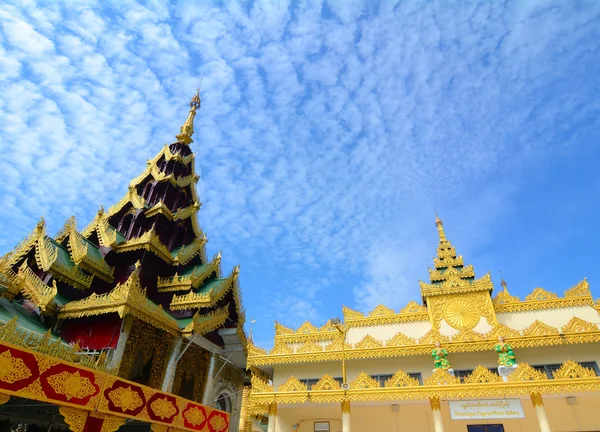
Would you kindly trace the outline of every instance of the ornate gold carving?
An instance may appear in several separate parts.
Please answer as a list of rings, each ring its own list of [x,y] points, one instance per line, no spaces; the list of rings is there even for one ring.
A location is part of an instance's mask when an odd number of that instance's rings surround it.
[[[478,341],[480,340],[485,339],[486,336],[480,333],[472,331],[473,330],[467,329],[463,329],[465,330],[462,330],[452,338],[452,342],[463,342]]]
[[[107,369],[106,354],[96,355],[81,355],[79,346],[76,344],[71,346],[63,343],[58,338],[54,339],[50,330],[42,335],[31,333],[24,330],[20,330],[17,323],[16,315],[12,320],[0,326],[0,340],[48,355],[52,357],[78,363],[83,366],[94,369],[103,370]]]
[[[53,279],[51,287],[45,284],[24,262],[17,274],[17,278],[24,296],[40,307],[41,310],[45,312],[49,308],[51,303],[58,291],[55,281]]]
[[[427,309],[425,306],[421,305],[414,301],[410,301],[404,308],[399,311],[400,314],[404,314],[423,313],[427,313]]]
[[[350,384],[350,388],[355,389],[362,389],[379,388],[380,386],[379,382],[367,374],[363,370]]]
[[[589,289],[589,284],[586,277],[584,279],[569,289],[564,292],[564,297],[581,297],[579,296],[591,297],[591,293]]]
[[[391,347],[396,347],[403,346],[412,345],[416,344],[416,340],[400,332],[399,332],[386,342],[386,346]]]
[[[64,406],[60,406],[59,409],[60,414],[64,417],[65,421],[70,427],[70,431],[75,432],[83,432],[88,415],[88,411],[68,407]]]
[[[364,314],[358,311],[349,308],[345,306],[342,307],[344,317],[344,321],[348,321],[352,319],[360,319],[365,318]]]
[[[170,310],[183,310],[206,307],[213,305],[225,296],[230,290],[237,291],[235,285],[239,272],[239,267],[235,267],[229,276],[223,280],[220,281],[220,283],[216,289],[212,289],[207,293],[196,293],[192,291],[183,295],[174,294],[170,306]]]
[[[275,403],[270,403],[268,409],[268,415],[271,416],[276,416],[277,414],[277,404]]]
[[[584,367],[574,361],[568,360],[557,370],[553,372],[553,377],[556,379],[562,379],[583,378],[596,377],[595,371],[589,368]]]
[[[133,411],[143,405],[143,402],[138,393],[132,390],[130,385],[127,387],[120,387],[109,392],[108,397],[115,406],[123,410],[129,410]]]
[[[296,333],[310,333],[317,332],[318,328],[308,321],[305,321],[296,331]]]
[[[532,402],[534,407],[543,407],[544,404],[543,401],[541,394],[538,392],[533,392],[530,394],[531,400]]]
[[[292,329],[281,324],[276,321],[275,322],[275,332],[276,336],[292,334],[295,333]]]
[[[457,275],[452,276],[447,280],[439,284],[429,284],[422,282],[418,283],[420,284],[422,297],[443,296],[450,294],[461,294],[473,292],[490,292],[493,288],[490,275],[489,273],[482,277],[473,281],[466,280],[461,278]]]
[[[307,391],[307,385],[301,382],[295,377],[291,376],[286,382],[278,387],[278,392],[288,392]]]
[[[165,398],[157,398],[151,403],[150,407],[153,413],[160,417],[164,420],[174,416],[177,412],[177,408],[173,404],[171,401]]]
[[[26,366],[23,360],[12,356],[10,350],[7,350],[0,354],[0,381],[10,384],[28,378],[32,376],[31,370]]]
[[[6,404],[10,399],[10,396],[6,394],[0,393],[0,405]]]
[[[55,375],[48,377],[48,382],[58,394],[64,395],[69,400],[73,398],[82,399],[96,393],[96,389],[87,377],[82,377],[78,371],[73,373],[65,371]]]
[[[498,293],[494,298],[492,302],[494,306],[498,305],[502,305],[515,303],[519,303],[520,301],[519,297],[510,295],[507,290],[503,290]]]
[[[340,383],[329,375],[329,374],[325,374],[316,384],[312,386],[312,390],[337,390],[341,389]]]
[[[277,342],[269,353],[270,355],[285,354],[289,354],[293,353],[293,349],[286,344],[285,343]]]
[[[404,371],[398,370],[392,377],[385,381],[384,387],[388,388],[391,387],[404,387],[419,386],[420,384],[418,379],[411,377],[406,373]]]
[[[473,371],[473,372],[464,379],[464,384],[475,384],[488,383],[503,382],[502,378],[497,374],[492,372],[487,368],[479,364]]]
[[[434,370],[434,371],[430,377],[424,380],[424,385],[428,386],[437,385],[435,386],[444,385],[460,384],[460,379],[451,375],[450,373],[442,369],[438,368]]]
[[[436,269],[436,270],[429,269],[429,274],[431,282],[445,281],[450,276],[454,275],[458,275],[462,278],[475,278],[475,273],[472,265],[468,265],[468,266],[458,269],[452,266],[447,267],[445,270]]]
[[[141,236],[121,243],[113,248],[118,252],[128,252],[142,249],[151,252],[169,264],[176,264],[176,259],[173,258],[168,248],[161,241],[158,234],[156,232],[153,227]]]
[[[117,230],[109,224],[109,215],[106,214],[101,206],[94,219],[90,223],[82,232],[83,237],[88,238],[95,232],[98,238],[99,244],[104,247],[110,247],[116,245],[118,241]],[[143,208],[143,201],[142,204],[139,208]],[[120,200],[124,202],[124,199]]]
[[[598,331],[598,327],[596,324],[589,322],[577,317],[573,317],[566,325],[562,327],[562,332],[565,333],[593,332]]]
[[[548,378],[544,373],[537,370],[532,367],[526,363],[521,362],[513,372],[507,377],[510,382],[527,381],[533,381],[544,380]]]
[[[103,420],[102,425],[100,432],[116,432],[119,428],[125,424],[126,420],[125,418],[116,417],[101,413],[97,412],[90,412],[88,417],[101,419]]]
[[[419,344],[434,344],[437,342],[449,342],[450,338],[444,335],[440,335],[439,331],[432,330],[428,331],[419,341]]]
[[[179,326],[173,317],[163,310],[161,306],[153,303],[146,297],[146,290],[141,287],[138,274],[135,270],[123,284],[118,284],[110,293],[98,295],[94,293],[84,299],[68,302],[60,311],[58,316],[62,319],[70,319],[116,312],[121,317],[130,314],[138,318],[149,322],[156,327],[160,328],[173,334],[179,334]]]
[[[434,411],[440,411],[441,409],[440,398],[436,396],[434,396],[429,398],[431,409]]]
[[[206,334],[221,327],[230,315],[229,310],[230,305],[228,302],[226,305],[209,313],[200,314],[200,310],[194,314],[192,323],[182,330],[182,333],[187,334],[193,332],[201,336]]]
[[[273,392],[274,390],[273,385],[269,384],[265,379],[263,379],[259,376],[253,372],[251,377],[251,381],[252,391],[255,392]]]
[[[434,257],[434,267],[437,269],[453,267],[459,267],[464,266],[464,261],[462,256],[457,256],[455,257],[446,257],[443,259],[437,258],[439,257]]]
[[[312,341],[308,341],[298,348],[297,352],[299,353],[303,353],[314,352],[323,351],[323,347],[319,345]]]
[[[362,349],[379,348],[383,346],[383,344],[375,339],[370,335],[365,335],[365,337],[355,345],[355,348]]]
[[[191,409],[185,411],[183,415],[188,422],[194,426],[198,426],[204,422],[206,418],[202,411],[196,407],[192,407]]]
[[[474,303],[467,299],[463,298],[457,298],[459,299],[450,300],[446,305],[444,309],[444,317],[447,323],[454,328],[459,329],[472,329],[479,321],[479,313]]]
[[[253,341],[249,341],[247,346],[248,352],[248,356],[250,357],[254,357],[263,356],[267,355],[267,351],[265,349],[258,347],[251,342]]]
[[[393,310],[381,304],[369,313],[370,318],[371,317],[376,317],[381,316],[394,315],[395,313]]]
[[[533,323],[524,330],[523,329],[523,333],[526,337],[535,336],[540,336],[555,335],[560,333],[557,329],[537,320],[536,319]]]
[[[505,338],[516,338],[521,337],[521,333],[517,330],[508,327],[503,324],[497,324],[491,331],[486,334],[487,339],[497,340],[498,336],[502,336]]]
[[[346,399],[341,402],[341,409],[343,414],[350,414],[351,410],[351,407],[350,400]]]
[[[174,276],[158,278],[157,287],[160,292],[169,292],[185,290],[193,288],[197,288],[210,276],[214,273],[220,278],[221,272],[221,253],[219,252],[211,261],[210,263],[204,266],[197,266],[191,274],[187,275],[178,275],[177,272]]]
[[[214,431],[221,432],[225,430],[227,426],[227,423],[225,419],[221,416],[214,416],[210,419],[210,423]]]
[[[328,345],[325,346],[324,351],[341,351],[342,349],[342,342],[341,338],[338,337],[332,342]],[[347,343],[344,344],[344,349],[347,350],[353,349],[351,345]]]
[[[549,292],[543,289],[538,287],[533,290],[533,292],[526,296],[526,301],[541,301],[545,300],[556,299],[558,298],[556,294],[554,293]]]
[[[579,296],[581,297],[557,298],[546,300],[536,300],[502,304],[497,304],[495,307],[496,313],[503,313],[542,310],[549,309],[565,308],[581,306],[593,306],[593,301],[591,297]]]

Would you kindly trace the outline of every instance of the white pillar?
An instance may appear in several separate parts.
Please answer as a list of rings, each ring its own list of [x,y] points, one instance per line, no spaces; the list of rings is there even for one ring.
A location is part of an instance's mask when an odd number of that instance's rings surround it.
[[[209,365],[205,387],[203,397],[203,404],[208,406],[208,404],[212,406],[211,401],[214,375],[215,369],[216,356],[213,352],[211,355]]]
[[[533,405],[535,409],[538,422],[541,432],[552,432],[549,424],[541,394],[536,392],[530,395]]]
[[[134,317],[130,315],[125,315],[122,320],[120,332],[118,341],[117,346],[114,350],[112,354],[111,362],[110,366],[112,371],[116,374],[118,371],[126,346],[127,342],[132,326]]]
[[[171,392],[173,384],[178,362],[181,351],[182,343],[182,337],[176,337],[171,348],[169,359],[166,367],[162,385],[161,390],[164,392]]]
[[[275,432],[276,423],[277,415],[277,404],[272,402],[269,406],[268,417],[268,427],[267,432]]]
[[[434,428],[435,432],[443,432],[444,429],[441,412],[441,407],[439,397],[430,397],[430,403],[432,411],[433,420]]]
[[[351,432],[351,425],[350,406],[350,402],[349,400],[345,400],[341,402],[342,414],[342,432]]]

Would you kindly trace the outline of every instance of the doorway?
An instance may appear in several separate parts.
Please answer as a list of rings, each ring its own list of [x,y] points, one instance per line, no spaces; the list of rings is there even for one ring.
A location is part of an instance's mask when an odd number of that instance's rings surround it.
[[[502,424],[497,424],[493,425],[468,425],[467,427],[467,431],[470,432],[504,432],[504,428]]]

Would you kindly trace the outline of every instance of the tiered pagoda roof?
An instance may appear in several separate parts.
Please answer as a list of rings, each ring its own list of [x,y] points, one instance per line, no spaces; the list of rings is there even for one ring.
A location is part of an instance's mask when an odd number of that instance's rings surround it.
[[[205,248],[207,239],[198,223],[197,214],[201,206],[196,187],[199,176],[195,173],[193,152],[190,147],[194,131],[193,122],[201,102],[198,92],[191,101],[189,115],[174,143],[165,146],[150,160],[142,173],[131,181],[124,197],[107,211],[101,207],[92,221],[82,230],[78,230],[75,218],[70,217],[56,237],[49,236],[44,218],[40,221],[28,237],[0,260],[0,322],[18,316],[17,324],[23,328],[54,329],[52,336],[70,344],[78,343],[77,328],[86,327],[86,319],[102,316],[117,323],[126,315],[132,315],[172,334],[200,334],[215,344],[223,346],[224,342],[217,330],[225,328],[234,329],[241,344],[245,347],[246,339],[243,329],[244,315],[238,282],[238,266],[225,276],[221,272],[221,254],[208,259]],[[94,343],[88,338],[83,348],[96,349],[107,348],[101,343]]]

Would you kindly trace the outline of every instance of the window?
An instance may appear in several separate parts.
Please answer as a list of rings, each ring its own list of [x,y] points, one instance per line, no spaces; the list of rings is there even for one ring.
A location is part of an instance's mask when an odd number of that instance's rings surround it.
[[[545,374],[550,379],[554,379],[553,373],[559,369],[563,365],[559,364],[544,364],[542,365],[533,365],[532,367],[537,370]],[[577,362],[582,366],[593,370],[596,376],[600,376],[600,371],[598,365],[595,361],[589,361],[587,362]]]
[[[218,397],[218,398],[215,405],[215,408],[222,411],[230,413],[231,411],[231,402],[230,398],[227,394],[223,393]]]

